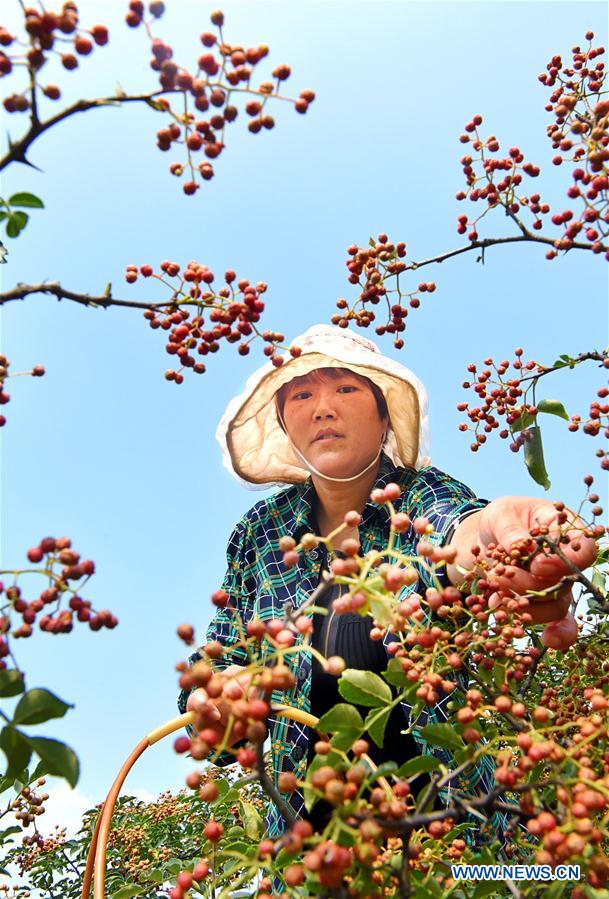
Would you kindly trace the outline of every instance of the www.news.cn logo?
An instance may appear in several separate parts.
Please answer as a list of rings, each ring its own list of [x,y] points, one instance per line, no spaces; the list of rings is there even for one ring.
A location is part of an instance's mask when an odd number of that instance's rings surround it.
[[[451,865],[451,873],[454,881],[504,881],[508,880],[517,881],[526,881],[530,880],[541,881],[580,881],[580,865],[559,865],[553,868],[549,865],[462,865]]]

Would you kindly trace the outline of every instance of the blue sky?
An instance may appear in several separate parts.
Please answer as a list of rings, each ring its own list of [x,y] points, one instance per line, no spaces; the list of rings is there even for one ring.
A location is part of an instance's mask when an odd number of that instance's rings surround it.
[[[242,115],[232,126],[215,178],[189,199],[166,170],[176,154],[160,154],[154,141],[165,118],[145,107],[110,108],[74,117],[40,138],[29,155],[42,172],[14,166],[4,173],[2,195],[31,190],[46,202],[17,241],[7,241],[10,262],[0,272],[3,290],[20,281],[59,280],[71,290],[98,293],[111,281],[117,296],[159,302],[165,295],[148,281],[129,288],[123,281],[126,264],[195,259],[219,274],[231,266],[241,277],[268,282],[264,323],[292,338],[316,322],[328,321],[338,296],[353,297],[345,277],[345,247],[383,231],[408,245],[409,259],[419,259],[461,245],[454,223],[462,208],[453,197],[462,186],[458,134],[477,112],[506,149],[516,144],[543,169],[537,186],[556,209],[563,209],[569,172],[551,167],[546,92],[536,79],[554,53],[566,55],[590,28],[607,44],[605,3],[250,2],[224,4],[227,41],[271,46],[262,81],[280,61],[292,65],[291,93],[312,87],[318,96],[306,117],[277,104],[275,130],[254,136],[246,131]],[[42,296],[2,309],[2,349],[18,372],[40,361],[48,370],[44,379],[13,379],[2,442],[2,567],[25,565],[25,551],[47,534],[72,536],[75,548],[98,565],[85,597],[119,616],[119,628],[94,634],[83,628],[66,638],[37,634],[17,647],[30,686],[45,685],[77,706],[64,720],[37,729],[75,746],[83,763],[80,791],[98,802],[126,755],[142,735],[175,713],[176,677],[172,667],[184,655],[174,629],[185,620],[202,631],[213,613],[209,597],[223,579],[227,536],[246,510],[264,494],[247,492],[223,470],[214,432],[225,406],[264,360],[259,346],[244,360],[228,344],[211,360],[206,375],[187,377],[179,388],[162,379],[167,364],[162,333],[150,331],[139,312],[88,310]],[[405,349],[398,354],[385,338],[378,345],[413,369],[429,388],[433,462],[485,496],[543,493],[503,442],[493,438],[475,457],[457,427],[467,362],[510,357],[515,345],[525,347],[525,357],[550,363],[561,353],[576,353],[607,344],[606,262],[581,254],[547,263],[540,247],[490,249],[483,266],[470,253],[424,272],[438,287],[409,318]],[[65,87],[65,100],[111,94],[117,82],[129,93],[153,88],[146,36],[121,24],[126,4],[80,2],[81,22],[108,24],[112,39],[69,74],[50,66],[48,80]],[[546,458],[553,486],[549,496],[578,505],[583,474],[597,471],[594,440],[568,433],[559,419],[546,423]],[[178,61],[190,66],[202,50],[197,35],[208,28],[211,3],[172,2],[155,31],[173,46]],[[180,785],[189,766],[166,743],[150,750],[129,778],[128,789],[154,792]],[[583,415],[604,380],[594,368],[555,375],[546,393]],[[498,215],[489,219],[483,234],[508,233]],[[4,116],[12,135],[19,134],[19,118]],[[15,3],[6,24],[18,21]]]

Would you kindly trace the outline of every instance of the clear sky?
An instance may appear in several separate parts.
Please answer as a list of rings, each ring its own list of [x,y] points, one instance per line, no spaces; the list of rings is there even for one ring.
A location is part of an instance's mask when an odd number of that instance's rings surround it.
[[[304,117],[277,103],[275,131],[250,135],[241,116],[232,126],[214,179],[189,199],[166,171],[175,154],[158,152],[154,135],[166,119],[146,107],[110,108],[74,117],[40,138],[29,156],[43,171],[13,166],[3,175],[2,196],[28,189],[46,202],[17,241],[8,241],[9,264],[1,267],[2,288],[56,278],[68,289],[98,293],[111,281],[116,296],[157,302],[166,296],[155,284],[124,284],[125,265],[197,259],[219,274],[231,266],[241,277],[268,282],[264,323],[291,339],[316,322],[328,321],[339,296],[351,297],[345,276],[346,247],[383,231],[408,245],[409,258],[418,259],[461,245],[454,223],[462,208],[453,197],[462,186],[458,134],[477,112],[505,148],[517,144],[543,171],[535,185],[558,210],[564,208],[569,172],[551,167],[551,147],[545,135],[547,92],[536,79],[552,55],[569,51],[592,28],[606,45],[606,5],[599,2],[231,2],[224,5],[227,41],[271,48],[262,81],[280,61],[292,65],[291,92],[312,87],[318,98]],[[138,311],[91,310],[40,296],[2,308],[2,349],[16,372],[42,362],[48,371],[44,379],[13,379],[2,438],[2,567],[25,566],[27,549],[47,534],[71,536],[76,549],[98,565],[85,597],[119,616],[119,628],[94,634],[83,626],[67,637],[39,634],[17,646],[30,686],[45,685],[77,706],[65,719],[35,729],[74,745],[83,763],[79,790],[92,801],[100,801],[126,755],[145,733],[176,713],[176,664],[184,652],[174,632],[180,622],[193,622],[201,635],[213,612],[209,599],[224,574],[226,541],[236,521],[264,494],[247,492],[223,469],[214,431],[226,405],[264,360],[259,343],[245,360],[228,344],[211,360],[206,375],[187,377],[180,387],[165,382],[164,338],[149,329]],[[500,247],[490,250],[483,266],[470,254],[424,271],[439,286],[411,316],[401,354],[383,337],[379,346],[417,372],[430,391],[433,464],[468,483],[479,495],[544,494],[503,442],[493,438],[475,457],[457,427],[466,365],[490,355],[502,360],[521,344],[527,357],[550,363],[561,353],[576,353],[607,345],[606,262],[583,253],[547,263],[541,247]],[[108,24],[112,38],[69,74],[49,63],[48,80],[66,87],[65,100],[113,93],[117,81],[126,92],[147,91],[155,86],[145,34],[122,24],[126,3],[81,1],[81,22]],[[586,471],[598,472],[593,439],[568,433],[558,418],[546,423],[546,459],[552,481],[550,496],[578,505]],[[211,3],[171,2],[156,29],[189,67],[202,51],[197,35],[208,28]],[[145,755],[128,781],[128,790],[158,791],[180,785],[189,765],[176,757],[167,741]],[[603,379],[593,368],[554,376],[546,393],[584,415]],[[489,217],[483,235],[509,233],[498,215]],[[19,134],[19,116],[3,116],[12,136]],[[17,3],[6,8],[9,27],[18,20]]]

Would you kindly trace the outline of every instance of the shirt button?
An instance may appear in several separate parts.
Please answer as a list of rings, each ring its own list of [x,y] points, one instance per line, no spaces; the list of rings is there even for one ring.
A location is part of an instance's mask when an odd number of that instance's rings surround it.
[[[319,557],[319,550],[315,548],[310,552],[310,558],[316,561]]]
[[[307,673],[307,669],[303,666],[302,666],[298,668],[297,675],[299,680],[304,680],[305,678]]]
[[[296,761],[300,761],[303,757],[305,753],[305,749],[300,745],[296,745],[292,751],[292,756]]]

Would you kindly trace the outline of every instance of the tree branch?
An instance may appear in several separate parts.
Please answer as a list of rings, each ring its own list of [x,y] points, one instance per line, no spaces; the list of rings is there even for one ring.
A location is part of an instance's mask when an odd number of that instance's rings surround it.
[[[56,282],[44,282],[32,285],[20,283],[11,290],[0,294],[0,305],[15,300],[22,300],[32,294],[51,294],[58,300],[66,299],[88,307],[100,307],[105,308],[116,306],[139,309],[160,309],[172,304],[175,300],[169,300],[159,303],[147,303],[131,300],[124,300],[113,297],[109,285],[102,296],[94,296],[84,293],[77,293],[63,288],[60,283]]]
[[[516,236],[497,238],[489,238],[473,241],[467,245],[418,262],[414,262],[406,266],[406,270],[414,270],[433,263],[440,263],[448,259],[477,249],[483,251],[492,246],[513,243],[530,242],[544,244],[555,248],[555,244],[558,239],[533,235],[525,229],[525,233]],[[582,242],[573,242],[569,249],[575,249],[590,250],[590,245]]]
[[[9,141],[9,151],[0,160],[0,172],[13,162],[20,162],[26,164],[30,164],[26,156],[28,150],[38,137],[55,125],[75,114],[97,108],[133,102],[143,102],[153,106],[156,97],[168,93],[184,93],[180,89],[173,90],[161,90],[145,94],[129,95],[118,93],[115,96],[90,100],[81,99],[44,122],[35,117],[31,120],[29,129],[22,138],[15,142]]]
[[[289,826],[293,825],[297,819],[296,814],[289,804],[286,802],[275,787],[266,769],[263,750],[263,741],[260,740],[255,743],[256,757],[256,769],[259,781],[262,788],[271,799]]]

